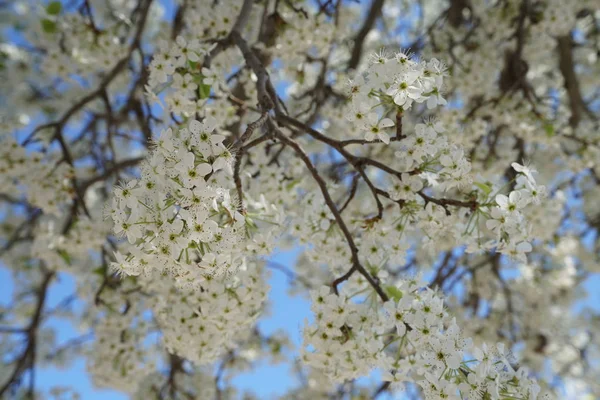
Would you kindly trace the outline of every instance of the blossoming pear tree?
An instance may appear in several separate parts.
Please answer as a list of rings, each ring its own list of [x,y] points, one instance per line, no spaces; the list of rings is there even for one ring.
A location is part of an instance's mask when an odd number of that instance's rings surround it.
[[[0,94],[0,293],[0,399],[86,399],[74,387],[38,385],[49,366],[67,366],[81,358],[95,386],[120,391],[131,399],[265,399],[235,385],[233,378],[264,361],[290,372],[288,391],[280,399],[600,399],[600,310],[598,299],[600,201],[600,3],[593,0],[217,0],[95,0],[51,1],[19,0],[1,3]],[[272,303],[290,300],[270,295],[271,276],[284,273],[289,282],[288,295],[310,302],[311,318],[297,320],[302,340],[294,341],[286,330],[266,334],[259,325]],[[301,252],[295,263],[277,264],[271,258],[287,247]],[[58,338],[60,324],[71,324],[77,334],[65,340]]]

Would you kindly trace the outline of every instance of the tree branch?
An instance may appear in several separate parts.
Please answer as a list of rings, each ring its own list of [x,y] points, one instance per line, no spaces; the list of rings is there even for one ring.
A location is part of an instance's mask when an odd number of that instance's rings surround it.
[[[350,232],[328,191],[326,183],[320,175],[308,156],[296,141],[286,136],[276,125],[270,117],[268,121],[270,129],[272,129],[276,137],[295,151],[297,155],[304,163],[319,187],[326,203],[332,213],[337,224],[346,240],[351,251],[352,266],[343,280],[347,279],[356,271],[361,273],[378,294],[383,301],[387,301],[389,298],[378,283],[361,264],[358,255],[358,249]],[[337,294],[337,286],[343,281],[338,279],[332,285]]]
[[[21,375],[29,368],[35,368],[35,356],[37,335],[37,331],[41,321],[42,312],[46,302],[48,289],[51,281],[54,276],[54,272],[45,271],[42,280],[41,284],[37,292],[38,299],[30,324],[26,329],[27,337],[26,339],[27,343],[26,347],[16,362],[15,368],[4,385],[0,389],[0,399],[4,397],[10,387],[18,382]]]
[[[351,57],[348,63],[348,69],[355,69],[359,64],[362,54],[364,42],[367,36],[372,29],[377,19],[381,14],[384,3],[385,0],[373,0],[367,15],[360,30],[359,31],[354,40],[354,46],[352,50]]]

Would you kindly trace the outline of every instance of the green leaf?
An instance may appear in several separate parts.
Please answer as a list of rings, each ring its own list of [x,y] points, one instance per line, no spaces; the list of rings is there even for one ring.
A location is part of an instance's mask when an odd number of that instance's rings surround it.
[[[545,123],[544,129],[548,137],[553,137],[555,133],[554,127],[552,124],[548,123],[546,125]]]
[[[392,285],[390,285],[385,287],[385,290],[389,297],[393,298],[394,300],[399,301],[403,296],[403,292],[396,287]]]
[[[271,349],[273,353],[274,354],[280,354],[282,349],[281,343],[279,342],[275,342],[271,345]]]
[[[200,99],[204,99],[210,97],[211,85],[207,85],[203,83],[202,82],[205,77],[202,73],[198,73],[193,75],[194,82],[198,85],[198,94]],[[191,60],[189,63],[192,64]]]
[[[200,73],[196,73],[198,74],[193,74],[193,79],[196,84],[201,85],[204,78],[204,76]]]
[[[104,266],[100,266],[92,271],[92,273],[96,274],[100,276],[104,276],[104,272],[105,268]]]
[[[58,1],[53,1],[49,3],[46,9],[47,13],[50,15],[57,15],[61,12],[62,8],[62,3]]]
[[[55,22],[48,19],[43,19],[41,20],[42,30],[46,33],[47,33],[51,34],[56,32],[57,31],[57,27]]]
[[[474,184],[479,188],[487,195],[488,195],[492,192],[492,188],[491,188],[487,185],[483,183],[475,182]]]
[[[71,265],[71,258],[69,254],[64,250],[60,249],[56,251],[58,252],[58,253],[65,262],[67,265]]]
[[[43,111],[47,114],[54,114],[56,111],[56,109],[51,106],[47,105],[42,105],[44,106],[41,106],[42,111]]]
[[[199,98],[202,99],[208,98],[210,96],[211,86],[212,85],[200,84],[199,83],[198,88]]]

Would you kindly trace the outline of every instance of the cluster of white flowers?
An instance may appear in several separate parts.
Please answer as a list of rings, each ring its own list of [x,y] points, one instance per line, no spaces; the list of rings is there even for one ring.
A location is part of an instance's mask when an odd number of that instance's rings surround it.
[[[89,354],[88,370],[97,385],[116,388],[131,393],[148,389],[147,376],[155,370],[154,358],[157,352],[167,350],[169,354],[188,360],[196,367],[210,365],[228,352],[232,352],[253,333],[252,327],[260,315],[270,287],[266,284],[267,275],[260,263],[243,261],[236,275],[206,275],[206,280],[182,287],[170,279],[166,279],[164,271],[152,269],[133,279],[125,279],[120,286],[105,289],[91,288],[96,294],[95,302],[102,306],[97,309],[99,317],[96,342]],[[149,346],[144,338],[159,329],[161,333],[161,346]],[[145,310],[153,312],[151,323]],[[123,248],[132,247],[124,242]],[[194,388],[201,392],[203,388]]]
[[[495,232],[498,243],[498,251],[525,262],[525,254],[532,250],[531,244],[530,225],[522,212],[524,208],[530,204],[539,205],[546,192],[545,186],[537,184],[533,175],[536,171],[528,167],[513,162],[512,167],[519,174],[516,179],[516,188],[507,195],[499,194],[494,197],[496,205],[491,208],[490,217],[486,222],[487,228]]]
[[[78,76],[88,78],[99,72],[108,70],[114,66],[127,55],[127,47],[122,45],[121,30],[118,25],[108,19],[103,20],[104,25],[102,31],[95,31],[90,28],[84,16],[76,14],[71,14],[67,16],[47,15],[40,27],[40,32],[29,32],[29,39],[35,43],[39,43],[49,47],[44,63],[40,66],[44,74],[49,77],[59,77],[66,81],[74,82],[73,77]]]
[[[144,319],[139,309],[129,309],[126,314],[112,312],[110,318],[104,318],[101,324],[97,326],[95,331],[96,339],[93,347],[90,351],[87,363],[87,368],[93,378],[94,384],[100,387],[116,388],[131,393],[136,390],[141,379],[155,370],[156,365],[151,353],[141,345],[147,330],[147,323]]]
[[[231,154],[222,143],[225,137],[213,133],[214,123],[208,119],[203,122],[191,120],[187,128],[170,128],[162,132],[156,143],[156,148],[142,167],[140,180],[131,180],[115,188],[115,195],[109,212],[115,224],[115,233],[126,237],[130,243],[135,245],[128,256],[117,254],[117,261],[111,265],[124,275],[138,275],[149,270],[156,270],[172,275],[180,286],[195,287],[209,276],[222,276],[234,272],[241,265],[247,228],[245,218],[238,210],[238,200],[229,193],[233,187],[231,164],[233,159]]]
[[[416,62],[404,53],[398,53],[391,57],[383,51],[372,56],[372,62],[368,71],[349,81],[348,89],[352,105],[351,111],[347,114],[347,118],[358,125],[367,141],[378,139],[389,145],[390,136],[386,129],[394,126],[394,121],[384,116],[391,110],[401,114],[410,109],[414,103],[426,103],[429,109],[446,104],[441,94],[445,72],[445,66],[436,59],[425,62]]]
[[[173,374],[169,383],[169,378],[158,372],[151,373],[142,379],[136,392],[131,395],[131,399],[136,400],[146,400],[154,397],[157,393],[166,388],[170,390],[169,385],[177,388],[191,399],[212,399],[216,397],[217,389],[214,383],[214,378],[211,374],[211,371],[205,371],[195,370],[193,375],[182,373]],[[223,398],[229,398],[227,395]]]
[[[305,346],[310,346],[312,350],[304,351],[302,355],[303,361],[313,367],[321,369],[330,379],[337,381],[354,379],[368,374],[377,361],[376,357],[384,347],[383,333],[386,328],[385,320],[378,309],[374,309],[367,304],[355,304],[343,297],[330,294],[331,288],[327,286],[310,293],[313,300],[311,308],[315,315],[316,326],[305,326],[303,334]]]
[[[125,391],[138,397],[235,398],[229,379],[259,359],[285,360],[287,337],[265,336],[257,323],[268,296],[266,266],[283,270],[297,294],[311,295],[314,318],[303,330],[301,385],[281,397],[313,400],[344,396],[371,398],[389,387],[375,388],[360,377],[382,375],[392,392],[408,384],[429,399],[541,399],[541,388],[531,376],[563,380],[559,386],[579,385],[597,398],[598,319],[594,310],[577,311],[589,277],[598,272],[597,247],[600,152],[594,116],[597,81],[597,1],[456,1],[434,0],[417,9],[412,2],[386,2],[370,29],[364,7],[332,2],[267,1],[233,0],[176,4],[172,22],[164,19],[159,1],[90,0],[78,8],[55,2],[9,5],[8,29],[20,40],[0,46],[0,72],[2,93],[0,160],[0,257],[16,283],[11,306],[0,306],[0,349],[11,356],[1,363],[11,380],[0,391],[27,398],[24,375],[48,358],[63,363],[84,352],[95,384]],[[47,319],[66,316],[92,330],[93,344],[74,339],[63,352]],[[85,305],[82,313],[69,308],[71,295],[54,308],[50,287],[66,273],[77,281],[76,295]],[[260,261],[285,245],[301,251],[294,266]],[[396,43],[399,31],[419,54],[368,52]],[[426,284],[398,279],[415,270],[432,279]],[[69,391],[56,386],[51,395],[67,399]],[[18,337],[30,340],[23,353],[15,344]],[[511,350],[534,372],[518,367]],[[436,109],[446,104],[445,93],[451,94],[452,108]],[[110,217],[110,225],[99,220],[102,208]],[[164,113],[159,116],[153,102],[163,102]],[[275,107],[264,112],[266,95]],[[31,342],[38,357],[30,364]]]
[[[206,7],[202,4],[190,4],[189,9],[186,9],[185,20],[189,27],[190,37],[194,39],[203,40],[221,38],[227,35],[231,30],[241,10],[242,2],[235,0],[224,0],[217,3],[212,7]]]
[[[381,221],[365,223],[358,217],[356,234],[360,249],[359,256],[362,262],[376,270],[381,270],[385,264],[402,265],[410,244],[403,238],[405,231],[419,228],[425,235],[423,246],[433,255],[443,248],[466,244],[469,252],[493,249],[521,260],[530,249],[531,223],[517,210],[531,203],[538,204],[545,194],[545,187],[536,184],[528,168],[513,164],[519,175],[514,183],[515,191],[507,196],[500,193],[508,186],[501,179],[495,184],[473,183],[472,166],[462,145],[449,138],[442,122],[430,119],[415,126],[414,133],[405,128],[400,139],[388,145],[395,156],[394,161],[384,173],[388,198],[401,204],[400,217],[392,217],[386,210]],[[277,188],[273,188],[291,211],[299,200],[311,206],[300,213],[292,212],[292,234],[303,243],[311,243],[311,248],[306,252],[312,262],[325,266],[334,273],[343,273],[347,268],[349,252],[340,233],[329,229],[335,220],[321,197],[311,193],[311,184],[302,178],[287,183],[284,168],[262,164],[260,173],[271,181],[279,180],[283,183]],[[356,99],[372,97],[376,89],[370,88],[367,79],[358,78],[351,85],[353,116],[355,121],[372,119],[377,123],[384,122],[364,102],[356,109]],[[403,70],[407,65],[420,66],[399,53],[395,61],[375,63],[371,66],[385,68],[387,75],[394,75],[397,69]],[[442,193],[468,194],[465,201],[441,200],[428,196],[429,190],[435,195]],[[511,214],[506,230],[496,224],[497,220],[504,220],[509,207]],[[518,196],[522,199],[513,211],[509,202]],[[440,71],[439,62],[433,62],[432,70]],[[452,215],[448,207],[454,205],[460,206]],[[364,215],[360,203],[355,211],[359,215]],[[288,165],[287,170],[295,170],[298,166]],[[379,100],[383,105],[385,98],[380,96]],[[278,170],[265,174],[265,170]],[[374,67],[368,74],[376,73]],[[378,60],[376,54],[370,60]]]
[[[179,35],[174,44],[170,44],[165,41],[161,41],[152,61],[149,66],[149,78],[146,87],[147,94],[150,98],[157,99],[157,94],[169,88],[173,88],[165,94],[165,101],[171,111],[177,115],[193,115],[197,112],[201,112],[211,91],[211,87],[218,91],[219,83],[216,73],[210,69],[205,67],[199,68],[199,61],[214,48],[214,45],[205,44],[196,39],[188,41]]]
[[[547,395],[540,397],[541,389],[536,382],[528,377],[528,370],[524,368],[515,370],[504,345],[474,347],[470,339],[463,338],[460,328],[444,309],[443,301],[434,291],[420,288],[415,280],[404,282],[387,288],[393,299],[380,306],[373,293],[365,298],[358,293],[334,295],[328,286],[311,292],[312,309],[315,314],[315,325],[308,325],[304,331],[304,348],[302,360],[312,367],[322,371],[332,381],[341,382],[367,375],[376,367],[384,372],[384,380],[391,382],[394,389],[401,389],[406,382],[416,382],[421,386],[426,399],[504,399],[521,398],[534,399],[551,398]],[[464,360],[467,355],[475,356],[472,360]]]
[[[38,224],[35,238],[32,245],[31,253],[33,257],[44,261],[46,268],[52,270],[88,273],[85,260],[90,257],[91,252],[101,248],[106,240],[106,235],[110,233],[111,228],[108,224],[101,221],[92,221],[86,218],[81,218],[71,226],[66,236],[61,233],[62,225],[55,219],[46,219],[41,220]]]
[[[220,278],[210,279],[202,283],[201,290],[178,290],[169,282],[156,275],[143,287],[155,295],[151,307],[163,335],[162,339],[169,353],[183,357],[197,365],[213,363],[229,350],[234,349],[239,341],[251,334],[253,326],[260,314],[261,308],[267,297],[269,288],[265,281],[263,269],[255,263],[249,263],[233,278]]]
[[[402,171],[408,171],[393,180],[389,190],[393,200],[414,200],[417,192],[424,187],[423,178],[427,179],[429,186],[445,191],[458,187],[470,186],[472,182],[471,171],[471,164],[464,153],[463,146],[451,142],[444,133],[445,129],[441,123],[433,121],[415,125],[414,133],[409,134],[396,145],[401,149],[395,152],[397,163]]]
[[[274,54],[290,67],[298,70],[300,75],[304,73],[300,71],[300,67],[305,60],[305,54],[310,53],[315,58],[326,56],[331,44],[332,37],[335,30],[333,25],[327,19],[325,15],[317,16],[313,18],[307,19],[302,15],[287,9],[280,17],[285,24],[289,27],[283,35],[278,35],[273,50]]]
[[[14,138],[3,135],[0,139],[0,192],[15,194],[26,193],[28,200],[30,204],[41,209],[46,213],[58,215],[60,211],[60,207],[71,202],[75,195],[75,191],[72,184],[74,176],[74,168],[65,162],[61,162],[56,158],[56,154],[46,157],[41,153],[36,151],[28,153]]]

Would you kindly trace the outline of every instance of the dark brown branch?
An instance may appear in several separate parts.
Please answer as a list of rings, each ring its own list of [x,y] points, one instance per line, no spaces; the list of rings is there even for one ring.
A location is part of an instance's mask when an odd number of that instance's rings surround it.
[[[237,19],[232,28],[232,33],[236,33],[241,34],[242,31],[247,24],[249,18],[251,14],[252,7],[254,3],[254,0],[244,0],[240,13]]]
[[[171,40],[175,40],[181,31],[184,25],[184,18],[188,5],[188,0],[184,0],[182,4],[177,8],[172,25],[171,34]]]
[[[351,234],[338,209],[330,195],[325,182],[312,162],[309,157],[298,143],[284,134],[269,117],[268,122],[276,137],[294,150],[297,155],[304,163],[319,187],[326,203],[332,213],[337,224],[346,240],[351,251],[352,266],[346,275],[344,280],[348,279],[356,270],[365,278],[378,294],[383,301],[387,301],[389,299],[387,295],[378,283],[361,264],[358,255],[358,249]],[[342,282],[338,279],[334,283],[333,287],[337,294],[337,286]]]
[[[398,109],[396,113],[396,134],[395,139],[400,141],[403,137],[404,139],[403,132],[403,113],[402,109]]]
[[[17,227],[11,236],[0,250],[0,257],[6,252],[10,250],[13,246],[21,240],[23,231],[27,228],[32,228],[37,220],[42,214],[42,209],[35,209],[27,220]]]
[[[183,365],[184,359],[178,356],[169,353],[169,362],[170,366],[167,381],[164,386],[161,390],[161,394],[168,391],[168,398],[173,399],[177,398],[176,395],[177,389],[178,389],[175,381],[176,375],[179,373],[184,372]]]
[[[243,188],[241,180],[240,171],[242,158],[246,150],[242,144],[251,137],[254,131],[264,125],[269,115],[265,112],[255,121],[248,124],[245,131],[231,150],[235,152],[234,175],[234,180],[238,197],[239,203],[238,207],[240,212],[245,213],[245,209],[243,203]]]
[[[135,166],[145,159],[145,157],[138,157],[121,161],[113,165],[102,173],[82,182],[80,185],[80,189],[84,191],[94,184],[98,182],[102,181],[115,174],[127,168]]]
[[[269,85],[269,76],[264,66],[239,32],[235,30],[231,32],[230,37],[242,53],[246,62],[256,75],[257,77],[257,85],[256,83],[259,106],[263,112],[271,110],[275,107],[276,97],[272,95]]]
[[[426,195],[422,190],[416,193],[427,203],[430,202],[441,206],[445,209],[447,214],[450,215],[448,208],[450,206],[468,208],[472,210],[476,209],[478,205],[477,201],[473,200],[474,201],[462,201],[454,199],[439,199],[431,197]]]
[[[352,179],[351,187],[349,195],[347,199],[344,203],[340,208],[340,213],[342,213],[352,200],[354,197],[357,191],[359,174],[355,174],[353,178]]]
[[[340,140],[339,142],[340,146],[345,147],[349,145],[354,144],[366,145],[376,143],[383,143],[380,139],[376,139],[371,141],[367,141],[366,139],[348,139],[346,140]],[[391,143],[400,140],[395,136],[390,138]]]
[[[583,99],[578,80],[575,70],[573,56],[572,52],[573,48],[573,43],[570,35],[558,37],[559,67],[564,79],[564,86],[568,96],[571,110],[571,115],[568,123],[574,128],[578,126],[584,112],[589,112]]]
[[[388,390],[391,385],[391,382],[387,381],[386,382],[382,382],[375,392],[374,393],[372,397],[373,400],[375,399]]]
[[[247,150],[256,146],[270,139],[271,137],[270,135],[266,134],[265,134],[256,139],[253,140],[247,144],[243,146],[244,151],[248,151]]]
[[[358,33],[354,39],[354,46],[352,50],[351,57],[348,63],[348,69],[355,69],[359,64],[363,51],[364,42],[367,36],[372,29],[377,19],[381,14],[384,3],[385,0],[373,0],[362,26]]]
[[[315,139],[327,144],[335,149],[345,158],[354,165],[356,163],[363,165],[370,165],[380,169],[385,172],[400,177],[402,173],[393,169],[384,164],[370,158],[364,157],[359,157],[355,156],[344,149],[342,143],[345,142],[336,140],[325,135],[312,128],[306,124],[296,119],[283,114],[277,114],[276,116],[277,120],[286,125],[290,125],[307,133]]]
[[[38,298],[33,316],[29,325],[26,329],[27,336],[26,340],[27,344],[24,351],[20,355],[15,364],[15,368],[4,385],[0,389],[0,398],[3,398],[11,386],[19,382],[22,374],[29,368],[35,368],[35,356],[37,335],[37,331],[41,321],[42,312],[44,308],[47,297],[48,288],[55,273],[45,271],[39,288],[36,293]]]

